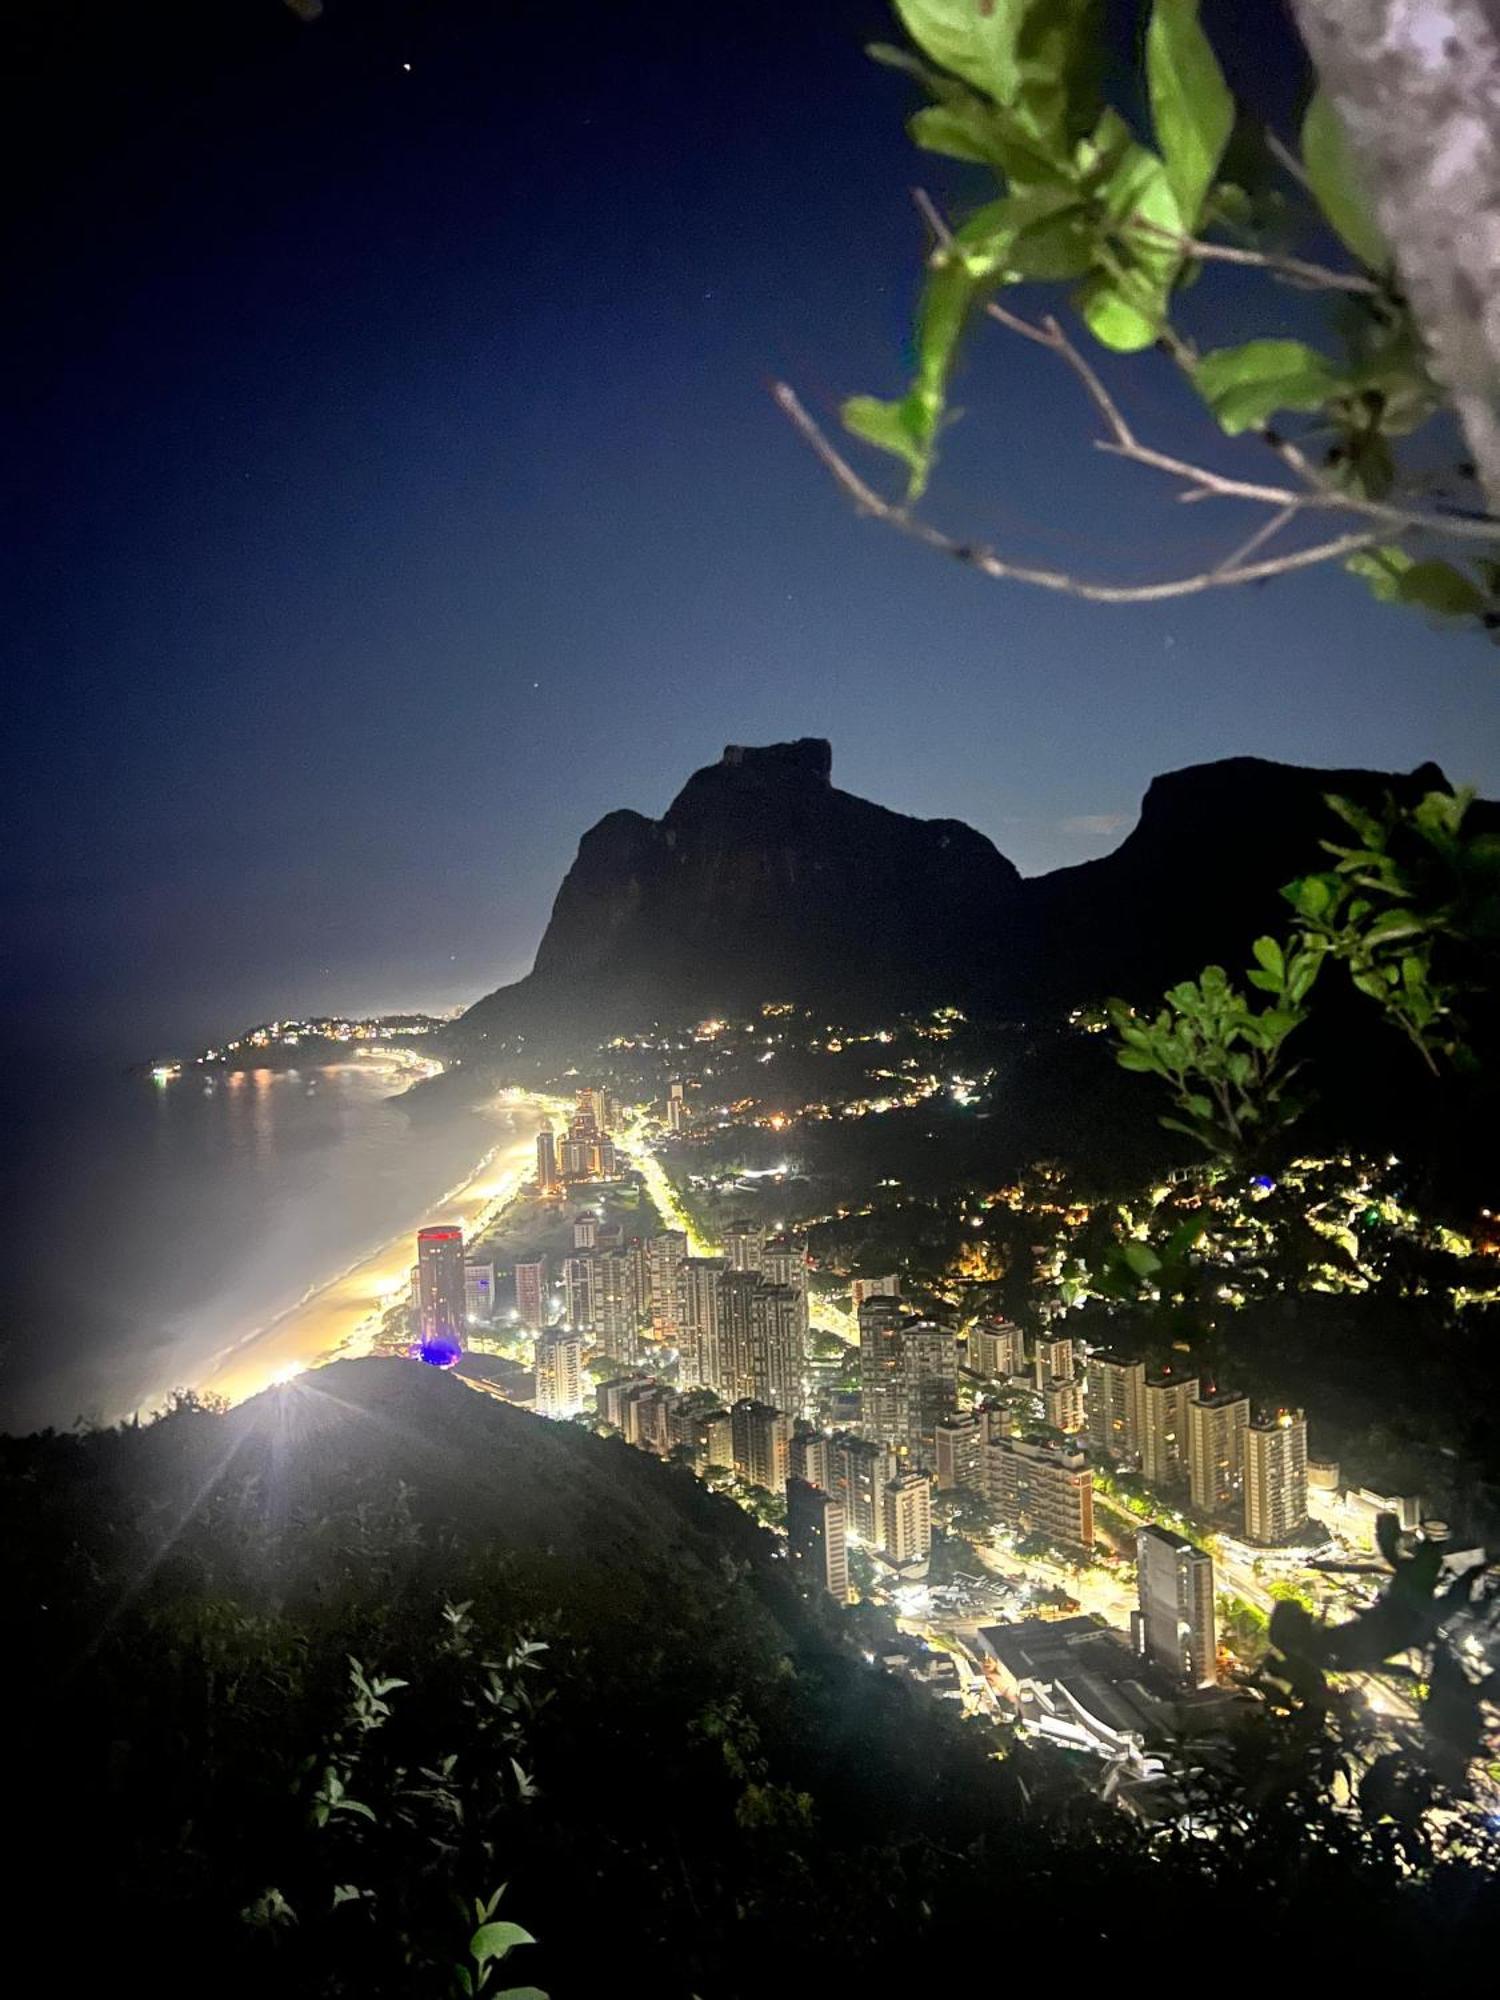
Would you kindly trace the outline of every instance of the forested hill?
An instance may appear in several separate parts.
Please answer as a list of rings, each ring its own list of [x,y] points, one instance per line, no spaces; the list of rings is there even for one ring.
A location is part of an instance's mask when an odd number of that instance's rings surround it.
[[[1488,1930],[1488,1904],[1467,1903],[1460,1935],[1439,1886],[1404,1892],[1394,1851],[1339,1815],[1306,1742],[1251,1748],[1253,1775],[1206,1781],[1205,1815],[1257,1785],[1254,1831],[1233,1842],[1170,1837],[1160,1850],[1086,1789],[1099,1773],[1024,1752],[997,1763],[991,1732],[867,1663],[861,1617],[801,1603],[773,1539],[683,1471],[576,1428],[527,1416],[409,1362],[339,1363],[223,1416],[185,1406],[149,1428],[0,1441],[1,1554],[12,1675],[12,1894],[59,1987],[148,1979],[158,1994],[443,1995],[465,1991],[478,1903],[529,1932],[485,1990],[536,1986],[556,1999],[643,1990],[667,1999],[816,1992],[841,1979],[876,1995],[909,1991],[982,1956],[1036,1973],[1065,1959],[1070,1977],[1113,1977],[1144,1935],[1211,1952],[1235,1935],[1303,1957],[1355,1931],[1389,1955],[1420,1950],[1433,1977]]]

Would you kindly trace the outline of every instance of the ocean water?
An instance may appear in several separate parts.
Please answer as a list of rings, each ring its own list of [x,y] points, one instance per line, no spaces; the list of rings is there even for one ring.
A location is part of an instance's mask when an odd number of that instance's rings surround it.
[[[0,1135],[0,1205],[8,1248],[0,1264],[0,1430],[116,1420],[209,1373],[216,1357],[327,1279],[426,1217],[425,1209],[462,1179],[505,1130],[499,1115],[460,1112],[439,1123],[412,1119],[393,1097],[410,1079],[380,1064],[184,1077],[165,1086],[109,1063],[48,1063],[7,1075]]]

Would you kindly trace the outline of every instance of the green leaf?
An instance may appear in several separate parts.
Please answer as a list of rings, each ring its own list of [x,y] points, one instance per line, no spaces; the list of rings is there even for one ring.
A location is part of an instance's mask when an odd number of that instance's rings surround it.
[[[1123,1261],[1134,1275],[1143,1279],[1149,1278],[1161,1268],[1161,1259],[1152,1247],[1144,1242],[1132,1240],[1120,1245],[1120,1254]]]
[[[1320,408],[1340,389],[1340,378],[1329,360],[1303,343],[1291,340],[1256,340],[1237,347],[1214,350],[1202,356],[1194,368],[1194,381],[1224,430],[1231,435],[1263,425],[1277,409],[1312,410]]]
[[[894,0],[895,12],[913,41],[933,61],[1005,106],[1015,102],[1022,81],[1016,45],[1025,11],[1025,0]]]
[[[1115,238],[1074,301],[1097,340],[1118,352],[1136,352],[1152,345],[1160,334],[1168,295],[1183,261],[1173,239],[1182,233],[1182,217],[1163,164],[1157,155],[1134,141],[1113,113],[1106,113],[1089,147],[1096,150],[1097,166],[1091,178],[1091,190],[1115,230]],[[1142,220],[1164,235],[1135,226]]]
[[[549,1996],[542,1990],[534,1986],[504,1989],[494,1996],[494,2000],[549,2000]]]
[[[981,119],[946,103],[921,108],[909,118],[907,129],[914,143],[920,148],[943,156],[986,165],[997,164]],[[983,110],[975,100],[975,112]]]
[[[1064,280],[1079,277],[1090,268],[1095,232],[1088,210],[1074,189],[1056,186],[1026,190],[986,205],[974,214],[955,235],[955,248],[971,275],[977,279],[1001,275],[1008,279]]]
[[[1346,559],[1344,566],[1348,572],[1362,579],[1379,602],[1393,603],[1401,601],[1401,577],[1413,564],[1413,558],[1397,545],[1385,545],[1374,549],[1357,551]]]
[[[1284,982],[1286,969],[1283,948],[1277,940],[1269,936],[1263,936],[1256,939],[1252,946],[1252,954],[1257,962],[1280,984]]]
[[[532,1935],[519,1925],[512,1922],[490,1922],[477,1929],[470,1942],[470,1955],[481,1965],[491,1960],[505,1957],[515,1947],[536,1943]]]
[[[1366,265],[1380,272],[1388,268],[1393,260],[1359,185],[1357,173],[1344,131],[1329,98],[1319,89],[1309,104],[1301,132],[1302,161],[1310,186],[1327,220],[1343,243]]]
[[[1411,563],[1399,577],[1397,593],[1401,602],[1421,607],[1444,617],[1477,616],[1487,608],[1488,599],[1469,577],[1449,563],[1434,559]]]
[[[867,442],[900,457],[911,469],[914,488],[918,493],[925,482],[928,454],[918,434],[919,419],[910,397],[888,402],[867,395],[847,398],[842,406],[841,419],[846,429]]]
[[[1153,126],[1186,232],[1195,229],[1234,125],[1234,105],[1216,58],[1198,19],[1198,0],[1155,0],[1147,36],[1146,65]]]

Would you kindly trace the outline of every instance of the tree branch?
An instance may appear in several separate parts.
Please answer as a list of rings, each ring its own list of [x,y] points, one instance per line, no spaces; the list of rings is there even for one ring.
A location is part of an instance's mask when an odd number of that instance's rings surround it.
[[[1265,270],[1305,289],[1322,289],[1365,295],[1378,295],[1386,289],[1377,281],[1357,272],[1343,272],[1303,259],[1282,254],[1207,242],[1166,228],[1139,214],[1131,218],[1131,226],[1177,248],[1185,256],[1200,261],[1213,261]]]
[[[1296,551],[1250,563],[1240,562],[1183,577],[1139,585],[1102,583],[1061,572],[1010,562],[981,544],[963,543],[887,501],[860,477],[809,413],[789,385],[780,382],[773,387],[774,398],[859,512],[892,526],[905,535],[998,580],[1014,581],[1103,604],[1141,604],[1177,599],[1210,590],[1257,582],[1335,561],[1383,539],[1369,532],[1346,534]]]
[[[1500,542],[1500,520],[1467,514],[1432,514],[1346,492],[1326,484],[1296,446],[1270,432],[1262,435],[1305,484],[1302,491],[1226,476],[1141,443],[1088,360],[1069,339],[1054,316],[1033,324],[990,300],[985,313],[1012,332],[1056,353],[1074,373],[1105,422],[1111,438],[1098,441],[1098,448],[1184,480],[1192,490],[1181,497],[1191,500],[1213,496],[1299,510],[1344,512],[1386,524],[1391,533],[1424,532],[1492,543]]]

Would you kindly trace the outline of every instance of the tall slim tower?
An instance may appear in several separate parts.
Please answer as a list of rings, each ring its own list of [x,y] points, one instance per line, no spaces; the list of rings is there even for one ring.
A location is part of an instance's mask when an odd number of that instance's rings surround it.
[[[1188,1465],[1188,1405],[1197,1383],[1189,1376],[1176,1374],[1168,1367],[1146,1377],[1143,1388],[1143,1424],[1141,1470],[1145,1483],[1154,1490],[1170,1489],[1186,1477]]]
[[[1213,1568],[1211,1558],[1179,1535],[1152,1524],[1137,1532],[1139,1606],[1137,1631],[1140,1650],[1185,1686],[1208,1686],[1215,1680],[1216,1652]]]
[[[417,1240],[417,1295],[419,1352],[421,1360],[435,1366],[453,1367],[461,1357],[463,1332],[467,1315],[465,1263],[462,1231],[458,1227],[436,1226],[420,1230]]]
[[[1307,1519],[1307,1425],[1303,1412],[1281,1409],[1257,1417],[1245,1431],[1245,1528],[1248,1541],[1273,1546],[1294,1534]]]
[[[1249,1398],[1227,1391],[1199,1389],[1188,1403],[1188,1455],[1191,1507],[1208,1515],[1239,1506],[1244,1474],[1244,1439],[1249,1420]]]
[[[518,1320],[522,1327],[534,1333],[546,1327],[550,1316],[547,1309],[547,1261],[544,1257],[535,1260],[518,1262],[514,1268]]]
[[[848,1600],[848,1579],[845,1510],[842,1502],[798,1475],[787,1481],[787,1534],[788,1556],[793,1573],[805,1588],[825,1590],[841,1604]]]
[[[902,1336],[906,1314],[899,1298],[882,1294],[866,1297],[859,1310],[861,1405],[861,1427],[867,1437],[894,1445],[905,1445],[910,1427]]]
[[[1087,1412],[1089,1440],[1096,1453],[1133,1466],[1141,1453],[1144,1425],[1144,1363],[1129,1356],[1102,1350],[1090,1354],[1086,1363],[1087,1387]]]
[[[539,1192],[549,1195],[559,1187],[556,1141],[550,1126],[544,1124],[538,1132],[536,1141],[537,1161],[537,1181]]]

